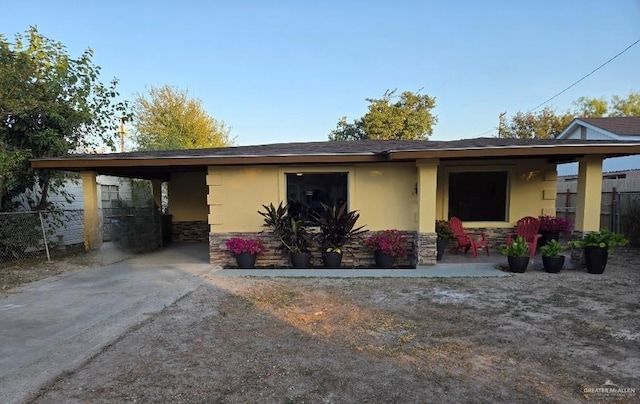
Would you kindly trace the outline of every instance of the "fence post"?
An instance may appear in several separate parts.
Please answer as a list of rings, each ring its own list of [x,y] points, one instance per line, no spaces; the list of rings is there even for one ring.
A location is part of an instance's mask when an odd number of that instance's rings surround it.
[[[616,214],[616,206],[617,202],[616,193],[616,187],[613,187],[611,193],[611,207],[610,212],[611,216],[610,223],[610,227],[611,231],[616,232],[620,229],[617,228],[618,221],[615,219],[617,219]]]
[[[49,249],[48,246],[48,241],[46,235],[45,227],[44,222],[41,211],[38,211],[39,218],[40,220],[42,233],[43,235],[43,239],[47,256],[47,262],[51,262]]]

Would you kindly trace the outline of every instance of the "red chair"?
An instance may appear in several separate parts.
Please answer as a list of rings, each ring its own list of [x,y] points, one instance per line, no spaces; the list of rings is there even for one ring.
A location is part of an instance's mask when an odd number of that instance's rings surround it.
[[[540,223],[538,219],[533,217],[527,216],[518,220],[516,224],[516,232],[511,232],[506,235],[506,244],[511,246],[512,238],[521,237],[526,241],[529,247],[530,257],[533,258],[536,253],[537,244],[540,237],[539,230]]]
[[[486,251],[488,257],[489,255],[489,247],[487,238],[485,233],[481,232],[465,232],[462,222],[458,217],[452,217],[449,221],[450,227],[457,241],[457,246],[456,253],[458,253],[461,248],[465,248],[465,253],[472,249],[473,257],[477,257],[477,250],[484,248]]]

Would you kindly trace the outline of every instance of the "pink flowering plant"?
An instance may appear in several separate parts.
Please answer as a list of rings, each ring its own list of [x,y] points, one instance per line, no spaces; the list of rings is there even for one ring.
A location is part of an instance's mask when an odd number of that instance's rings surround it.
[[[557,232],[565,234],[570,234],[572,230],[572,226],[571,222],[567,219],[560,217],[545,215],[539,217],[540,224],[539,231]]]
[[[235,237],[226,241],[225,245],[234,255],[238,255],[242,253],[258,254],[265,251],[265,247],[263,243],[260,239],[246,238],[239,237]]]
[[[401,234],[398,230],[383,230],[375,233],[364,241],[364,245],[373,250],[379,250],[383,253],[396,257],[404,257],[407,252],[404,246],[406,242],[406,237]]]

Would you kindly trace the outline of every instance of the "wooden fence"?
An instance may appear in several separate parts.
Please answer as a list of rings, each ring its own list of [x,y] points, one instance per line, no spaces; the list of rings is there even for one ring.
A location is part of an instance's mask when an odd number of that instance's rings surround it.
[[[636,203],[640,202],[640,179],[603,179],[601,203],[600,227],[605,227],[617,232],[625,232],[625,226],[628,209]],[[575,216],[577,201],[577,180],[570,181],[559,181],[557,185],[556,215],[569,219],[571,223],[575,223]]]

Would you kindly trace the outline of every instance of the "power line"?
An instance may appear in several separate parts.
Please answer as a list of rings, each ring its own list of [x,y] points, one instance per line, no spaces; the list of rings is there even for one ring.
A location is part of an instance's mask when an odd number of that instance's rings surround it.
[[[533,108],[528,110],[527,113],[534,111],[556,98],[570,89],[590,76],[614,60],[626,52],[634,46],[640,43],[640,38],[632,43],[624,49],[603,63],[599,66],[570,85],[564,89],[543,102],[539,104]],[[492,132],[497,130],[495,127],[476,136],[477,137],[481,137]]]
[[[544,105],[551,101],[557,97],[570,89],[602,68],[623,54],[637,44],[640,43],[640,39],[638,39],[623,50],[602,64],[567,87],[558,93],[541,103],[535,107],[527,111],[527,113],[534,111]]]

